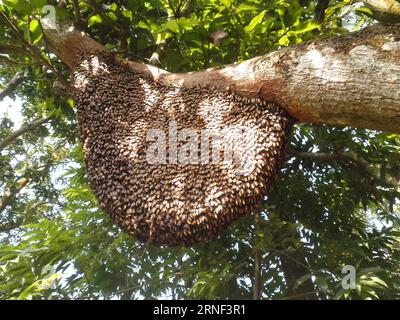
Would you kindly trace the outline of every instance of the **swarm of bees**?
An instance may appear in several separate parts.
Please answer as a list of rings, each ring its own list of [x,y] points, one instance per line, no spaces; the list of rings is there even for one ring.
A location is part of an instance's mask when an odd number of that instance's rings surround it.
[[[74,97],[77,106],[81,140],[83,147],[89,182],[100,204],[119,226],[138,239],[157,245],[178,246],[190,246],[197,243],[211,240],[241,216],[250,213],[258,207],[275,176],[284,158],[283,152],[293,121],[287,112],[274,103],[259,99],[243,97],[229,90],[222,90],[204,86],[188,87],[162,84],[149,77],[134,71],[108,52],[94,55],[78,55],[79,66],[74,72]],[[164,157],[149,158],[149,151],[157,141],[160,147],[155,154]],[[152,133],[159,133],[158,139],[148,140]],[[188,136],[182,137],[182,132],[190,132]],[[246,133],[236,128],[248,128]],[[175,128],[177,137],[170,133]],[[222,142],[233,141],[229,146]],[[206,132],[212,134],[204,138]]]

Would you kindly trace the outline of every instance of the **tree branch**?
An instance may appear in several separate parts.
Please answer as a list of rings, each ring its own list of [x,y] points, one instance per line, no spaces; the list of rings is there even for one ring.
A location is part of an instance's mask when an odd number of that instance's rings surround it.
[[[285,243],[283,242],[284,247],[281,249],[273,249],[277,252],[280,259],[283,273],[287,287],[287,294],[285,299],[318,300],[318,295],[311,277],[313,273],[306,259],[305,251],[302,245],[296,249],[290,248],[289,242]],[[301,237],[298,230],[293,230],[292,238],[301,243]],[[306,280],[299,283],[299,279],[307,275],[311,275]],[[279,213],[282,219],[286,219],[285,214]]]
[[[19,219],[15,222],[11,222],[3,224],[0,225],[0,233],[4,232],[8,232],[17,228],[21,226],[23,221],[23,219]]]
[[[255,248],[254,259],[254,275],[253,296],[253,300],[260,300],[262,296],[262,258],[259,246],[257,245],[259,241],[256,241],[254,248]],[[259,240],[259,238],[258,233],[261,232],[260,222],[261,218],[261,212],[256,212],[254,213],[255,217],[255,240]]]
[[[0,199],[0,214],[10,205],[19,192],[38,177],[36,173],[39,173],[41,178],[42,177],[48,176],[51,168],[54,164],[54,161],[56,157],[57,151],[62,150],[65,145],[68,141],[65,139],[57,144],[53,150],[46,159],[45,163],[39,167],[33,172],[26,168],[21,175],[12,186],[8,188]]]
[[[22,55],[22,56],[27,54],[27,50],[23,47],[18,46],[6,43],[0,43],[0,52],[5,53],[9,53],[15,55]]]
[[[11,93],[22,83],[25,76],[24,75],[24,71],[20,71],[15,74],[11,81],[7,84],[5,88],[0,91],[0,101],[1,101],[7,96]],[[1,147],[0,149],[1,151]]]
[[[12,189],[8,189],[1,198],[0,201],[0,213],[2,213],[8,205],[10,205],[15,196],[25,187],[27,186],[30,180],[29,179],[24,177],[24,178],[19,179],[17,182],[18,186],[16,188]]]
[[[86,27],[86,23],[83,21],[82,16],[79,5],[79,1],[77,0],[73,0],[73,4],[75,19],[75,25],[78,29],[82,30]]]
[[[377,20],[382,22],[391,23],[400,23],[400,3],[395,0],[358,0],[354,2],[363,2],[366,7],[370,9],[373,13],[372,17]]]
[[[66,80],[51,63],[44,58],[39,50],[24,39],[19,30],[9,18],[0,10],[0,20],[4,25],[9,27],[11,31],[22,43],[27,52],[31,54],[32,57],[38,61],[43,65],[54,73],[58,79],[62,82],[67,86],[68,86],[68,82]]]
[[[95,0],[88,0],[87,2],[101,18],[110,28],[114,29],[117,33],[122,34],[123,32],[124,31],[117,27],[115,22],[110,18],[107,15],[103,10],[99,4],[97,4]]]
[[[8,57],[8,55],[0,54],[0,65],[2,64],[6,64],[12,66],[27,67],[32,66],[35,64],[33,63],[24,63],[13,60]]]
[[[390,132],[400,133],[400,50],[400,24],[389,26],[376,25],[358,32],[334,38],[314,41],[283,49],[233,65],[222,68],[183,74],[173,74],[153,66],[126,61],[126,66],[136,72],[145,74],[162,83],[188,87],[209,85],[224,90],[229,88],[244,96],[251,97],[258,97],[276,102],[284,108],[294,117],[304,123],[327,124],[375,129]],[[73,70],[76,66],[75,58],[78,52],[95,53],[106,50],[103,46],[84,34],[62,25],[59,29],[44,30],[51,41],[54,52]]]
[[[25,125],[24,125],[19,129],[14,132],[10,135],[0,141],[0,151],[1,151],[12,143],[22,135],[26,133],[34,130],[45,123],[49,121],[52,117],[53,116],[49,116],[36,120],[29,124]]]
[[[370,163],[362,157],[356,153],[351,151],[344,152],[330,153],[316,152],[318,153],[310,152],[305,152],[289,149],[287,154],[291,157],[295,157],[300,159],[313,161],[316,162],[350,162],[360,167],[362,171],[366,173],[376,180],[386,185],[394,186],[396,190],[400,192],[400,180],[386,173],[383,167],[378,167]]]
[[[315,20],[320,23],[323,22],[323,21],[325,17],[325,12],[329,5],[329,0],[319,0],[315,9]]]

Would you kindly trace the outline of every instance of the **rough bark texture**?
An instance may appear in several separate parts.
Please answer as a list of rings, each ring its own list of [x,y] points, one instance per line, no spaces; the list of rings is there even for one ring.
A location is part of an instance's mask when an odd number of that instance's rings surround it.
[[[335,38],[320,40],[282,49],[241,63],[220,68],[185,74],[174,74],[152,66],[127,61],[127,66],[150,76],[160,82],[189,87],[208,84],[223,88],[229,87],[241,95],[249,97],[258,97],[276,102],[301,122],[318,124],[323,123],[381,130],[400,134],[400,25],[380,25],[368,28],[362,31]],[[55,51],[62,60],[73,69],[76,65],[74,60],[77,53],[84,51],[86,53],[102,51],[106,50],[103,46],[82,33],[64,27],[60,30],[46,30],[46,36],[50,41]]]
[[[396,0],[360,0],[356,2],[363,2],[365,6],[371,10],[373,14],[372,15],[373,18],[382,22],[393,23],[400,23],[400,3]]]

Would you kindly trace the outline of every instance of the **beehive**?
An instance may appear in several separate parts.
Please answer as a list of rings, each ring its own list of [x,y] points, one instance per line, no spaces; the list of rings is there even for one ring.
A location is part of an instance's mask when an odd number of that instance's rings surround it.
[[[293,121],[289,115],[276,104],[256,98],[244,98],[233,92],[201,86],[190,88],[162,84],[134,71],[110,54],[100,53],[96,55],[78,55],[79,65],[74,74],[75,101],[77,106],[81,141],[83,146],[89,182],[100,204],[121,227],[136,238],[158,245],[176,246],[193,244],[213,239],[239,217],[252,212],[261,202],[283,159],[283,150]],[[162,163],[148,161],[148,151],[152,142],[148,138],[153,131],[165,133],[167,162]],[[171,132],[174,127],[178,133],[188,129],[203,138],[205,132],[216,134],[208,138],[192,140],[191,148],[184,149],[187,141],[177,139],[176,147],[171,146]],[[233,141],[233,151],[222,147],[219,152],[212,147],[224,145],[225,139]],[[179,156],[186,151],[199,161],[180,161]],[[251,154],[251,166],[245,169],[239,158]],[[222,160],[213,162],[212,153],[217,152]],[[232,154],[231,161],[224,161],[228,151]],[[236,128],[248,128],[249,132],[241,131]]]

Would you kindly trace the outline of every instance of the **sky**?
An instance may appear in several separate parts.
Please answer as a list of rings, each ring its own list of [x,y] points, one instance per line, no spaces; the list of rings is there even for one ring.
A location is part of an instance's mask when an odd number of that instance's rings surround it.
[[[23,118],[21,114],[22,106],[22,101],[19,97],[14,100],[8,97],[7,97],[2,101],[0,103],[0,118],[7,117],[9,117],[14,123],[14,127],[15,129],[19,128],[22,124]]]

